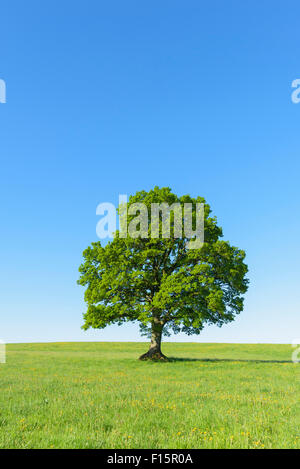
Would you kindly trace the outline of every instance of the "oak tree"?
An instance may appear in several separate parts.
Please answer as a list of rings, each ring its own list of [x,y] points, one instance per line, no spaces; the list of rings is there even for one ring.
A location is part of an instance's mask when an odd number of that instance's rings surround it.
[[[161,350],[162,336],[174,333],[199,334],[205,325],[214,324],[221,326],[234,320],[235,316],[243,310],[243,296],[247,289],[248,283],[246,276],[245,252],[233,246],[227,241],[222,240],[222,229],[217,223],[216,217],[211,216],[210,207],[202,197],[193,198],[189,195],[177,196],[168,188],[155,188],[151,190],[138,192],[129,198],[128,208],[135,203],[143,203],[148,209],[148,237],[120,237],[120,231],[116,231],[113,240],[102,246],[100,241],[92,243],[83,253],[84,261],[79,269],[81,274],[78,283],[86,287],[85,296],[87,310],[84,316],[83,329],[93,328],[100,329],[112,324],[121,324],[128,321],[139,321],[141,333],[151,338],[150,349],[139,359],[166,359]],[[171,210],[170,237],[151,238],[151,204],[175,204],[204,204],[204,242],[199,249],[189,249],[188,240],[184,234],[180,237],[174,236],[175,217]],[[126,228],[133,221],[134,215],[127,217]],[[184,211],[182,211],[182,221],[184,224]]]

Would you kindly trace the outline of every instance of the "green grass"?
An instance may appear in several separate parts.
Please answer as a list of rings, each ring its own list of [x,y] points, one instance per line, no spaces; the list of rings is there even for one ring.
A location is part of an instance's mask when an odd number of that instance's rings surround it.
[[[300,365],[290,362],[292,350],[290,345],[273,345],[164,343],[163,350],[164,354],[177,359],[167,363],[140,362],[136,358],[148,348],[144,343],[56,343],[52,344],[20,344],[7,346],[7,364],[0,364],[0,448],[236,448],[300,448],[300,412],[299,407],[300,385]]]

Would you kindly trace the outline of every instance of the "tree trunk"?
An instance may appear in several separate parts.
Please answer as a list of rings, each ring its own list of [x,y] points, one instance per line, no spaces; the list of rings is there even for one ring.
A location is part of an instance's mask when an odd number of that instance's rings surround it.
[[[161,345],[162,335],[163,325],[161,325],[158,321],[153,321],[152,325],[151,343],[148,352],[144,354],[139,357],[140,360],[168,360],[166,356],[162,354],[161,349]]]

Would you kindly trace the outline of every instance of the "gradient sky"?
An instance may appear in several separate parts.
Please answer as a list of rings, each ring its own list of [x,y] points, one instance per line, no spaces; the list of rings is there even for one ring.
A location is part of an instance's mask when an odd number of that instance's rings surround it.
[[[175,336],[167,340],[226,342],[292,342],[300,337],[300,254],[299,187],[300,105],[291,102],[292,80],[300,78],[299,29],[299,2],[247,1],[109,1],[12,1],[1,4],[0,53],[0,76],[7,84],[7,104],[0,104],[1,207],[0,258],[0,339],[11,342],[99,340],[141,340],[137,325],[113,326],[101,331],[81,331],[84,289],[76,284],[83,249],[96,239],[96,206],[101,202],[117,202],[119,194],[128,194],[155,186],[169,186],[180,195],[187,193],[205,196],[224,231],[224,239],[246,250],[250,282],[243,313],[232,323],[221,328],[209,327],[199,337]]]

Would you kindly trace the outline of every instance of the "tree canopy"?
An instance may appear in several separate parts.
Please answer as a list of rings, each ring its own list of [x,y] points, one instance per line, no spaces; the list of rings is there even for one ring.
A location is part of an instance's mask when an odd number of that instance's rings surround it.
[[[86,287],[85,298],[87,309],[84,315],[84,329],[93,328],[103,328],[111,324],[121,324],[128,321],[138,321],[142,334],[151,337],[150,350],[139,358],[165,358],[161,351],[161,336],[173,333],[199,334],[205,325],[214,324],[221,326],[234,320],[235,316],[243,310],[243,294],[247,291],[248,281],[246,277],[247,267],[244,262],[245,252],[221,239],[223,235],[216,218],[212,216],[210,207],[203,197],[193,198],[189,195],[177,196],[168,188],[156,188],[152,190],[138,192],[129,198],[128,208],[132,203],[144,203],[150,211],[152,203],[181,204],[204,204],[204,242],[200,249],[188,249],[188,240],[184,235],[179,238],[174,236],[174,215],[171,219],[171,236],[167,238],[151,238],[151,221],[150,212],[148,223],[149,236],[133,238],[129,236],[121,238],[118,229],[113,240],[102,246],[100,241],[92,243],[83,253],[84,260],[79,270],[81,275],[78,283]],[[131,214],[126,221],[127,227],[135,217]]]

